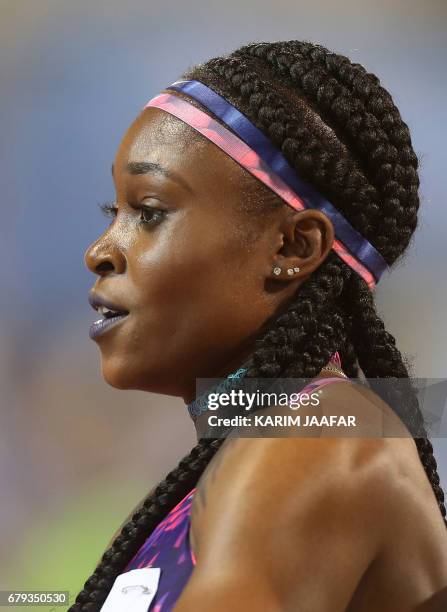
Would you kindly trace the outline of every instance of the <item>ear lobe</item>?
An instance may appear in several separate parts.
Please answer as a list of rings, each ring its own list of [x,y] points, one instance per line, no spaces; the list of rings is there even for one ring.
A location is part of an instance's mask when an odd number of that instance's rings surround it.
[[[286,267],[284,268],[276,264],[272,269],[272,274],[274,278],[282,280],[289,279],[296,276],[300,271],[300,267],[296,266],[292,267]]]

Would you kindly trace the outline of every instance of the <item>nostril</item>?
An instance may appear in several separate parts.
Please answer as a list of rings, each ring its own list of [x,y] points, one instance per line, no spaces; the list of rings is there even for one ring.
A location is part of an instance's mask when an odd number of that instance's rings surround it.
[[[99,273],[112,271],[114,268],[113,264],[109,261],[103,261],[95,267],[95,270]]]

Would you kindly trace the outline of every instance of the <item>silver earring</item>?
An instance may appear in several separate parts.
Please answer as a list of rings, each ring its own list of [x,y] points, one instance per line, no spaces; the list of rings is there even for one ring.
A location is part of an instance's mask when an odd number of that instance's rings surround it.
[[[299,272],[301,268],[297,267],[293,267],[295,268],[288,268],[287,270],[287,274],[290,276]],[[273,270],[273,274],[277,275],[277,276],[281,274],[282,270],[280,267],[274,267]]]

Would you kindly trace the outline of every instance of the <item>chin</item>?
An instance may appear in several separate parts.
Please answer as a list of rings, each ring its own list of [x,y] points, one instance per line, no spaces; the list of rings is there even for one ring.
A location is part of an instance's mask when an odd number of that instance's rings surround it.
[[[101,370],[104,380],[111,386],[120,390],[124,390],[139,389],[139,387],[135,380],[135,376],[132,375],[132,371],[128,364],[122,362],[124,361],[114,358],[107,358],[101,357]]]
[[[172,389],[172,375],[164,385],[162,381],[163,377],[161,372],[150,371],[147,367],[143,370],[135,365],[132,367],[128,360],[119,359],[115,356],[111,358],[101,358],[101,369],[104,380],[112,387],[121,390],[138,390],[152,393],[170,395],[180,395],[177,389]]]
[[[108,384],[114,388],[121,390],[128,390],[132,388],[129,384],[128,378],[125,374],[118,372],[112,371],[108,368],[102,367],[102,375],[104,379]]]

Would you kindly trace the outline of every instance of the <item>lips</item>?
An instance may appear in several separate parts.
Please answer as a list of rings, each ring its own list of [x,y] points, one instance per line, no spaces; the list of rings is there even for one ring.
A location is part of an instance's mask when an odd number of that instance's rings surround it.
[[[96,294],[90,293],[88,297],[88,300],[93,309],[99,312],[106,318],[111,318],[112,316],[116,316],[124,314],[129,314],[128,310],[121,306]]]
[[[88,297],[89,302],[93,309],[97,311],[102,317],[91,325],[89,332],[90,338],[94,339],[128,316],[129,312],[122,306],[93,293],[90,293]]]

